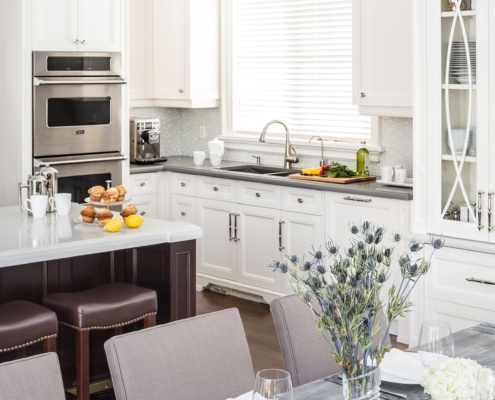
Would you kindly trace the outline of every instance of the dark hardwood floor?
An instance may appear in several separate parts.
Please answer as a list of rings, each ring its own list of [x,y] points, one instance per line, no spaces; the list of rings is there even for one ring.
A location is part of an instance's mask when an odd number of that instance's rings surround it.
[[[229,295],[222,294],[207,290],[201,292],[197,292],[197,314],[203,314],[220,310],[234,307],[238,308],[242,319],[253,362],[254,372],[268,368],[283,368],[283,363],[277,336],[269,307],[267,304],[259,303]],[[391,336],[393,346],[405,350],[408,346],[397,342],[395,337]]]

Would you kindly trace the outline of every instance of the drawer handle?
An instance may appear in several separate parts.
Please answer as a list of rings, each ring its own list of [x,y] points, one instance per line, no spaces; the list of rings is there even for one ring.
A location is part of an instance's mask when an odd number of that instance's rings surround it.
[[[142,187],[146,185],[146,183],[145,182],[141,182],[140,185]]]
[[[141,211],[140,214],[141,216],[145,216],[146,212],[145,211]]]
[[[298,200],[298,203],[303,203],[303,199],[302,198],[298,198],[297,202]]]
[[[181,182],[181,187],[185,187],[186,185],[186,183],[185,182]]]
[[[356,198],[347,196],[342,199],[349,201],[365,202],[367,203],[372,202],[372,199],[368,199]]]
[[[255,197],[259,197],[257,198],[261,197],[261,195],[258,191],[255,195],[257,196]]]
[[[215,191],[218,191],[219,189],[219,188],[215,186],[216,187],[213,187],[214,192]]]
[[[186,214],[186,212],[182,211],[181,212],[181,216],[185,216]]]
[[[495,282],[491,281],[481,280],[483,279],[478,279],[471,277],[465,279],[470,282],[483,283],[481,284],[495,285]]]

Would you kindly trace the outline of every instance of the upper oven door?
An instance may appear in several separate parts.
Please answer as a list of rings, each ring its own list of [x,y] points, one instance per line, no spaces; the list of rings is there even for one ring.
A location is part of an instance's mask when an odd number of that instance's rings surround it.
[[[121,135],[122,85],[124,81],[120,78],[101,77],[81,78],[60,77],[56,78],[34,78],[33,95],[33,153],[35,157],[94,153],[114,151],[121,151]]]

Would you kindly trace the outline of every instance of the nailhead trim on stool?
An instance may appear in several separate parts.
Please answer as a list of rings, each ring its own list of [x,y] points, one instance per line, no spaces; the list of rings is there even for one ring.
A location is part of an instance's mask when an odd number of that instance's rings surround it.
[[[56,339],[58,332],[58,323],[56,315],[53,311],[38,304],[23,300],[15,300],[6,303],[0,304],[0,352],[18,351],[18,358],[26,355],[25,348],[39,342],[43,342],[44,347],[43,351],[56,351]]]
[[[60,324],[76,330],[76,366],[77,400],[89,400],[90,379],[89,364],[89,331],[95,330],[118,329],[123,326],[142,320],[145,328],[156,325],[157,301],[156,291],[122,282],[116,282],[79,292],[46,294],[43,300],[45,305],[56,312]]]

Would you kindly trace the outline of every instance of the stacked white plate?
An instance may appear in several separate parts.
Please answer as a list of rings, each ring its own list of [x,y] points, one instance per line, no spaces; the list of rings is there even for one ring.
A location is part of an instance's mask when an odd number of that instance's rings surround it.
[[[452,128],[452,138],[454,150],[457,155],[462,155],[464,147],[464,143],[465,139],[466,129],[462,128]],[[471,156],[470,150],[472,143],[473,134],[473,130],[471,130],[469,135],[466,154]],[[446,138],[449,149],[451,149],[451,144],[448,137],[448,132]]]
[[[464,84],[469,84],[469,79],[468,66],[467,62],[468,58],[466,52],[464,41],[454,41],[452,45],[450,65],[450,77],[454,78],[458,82]],[[472,84],[476,84],[476,41],[468,41],[469,54],[469,58],[471,65]]]

